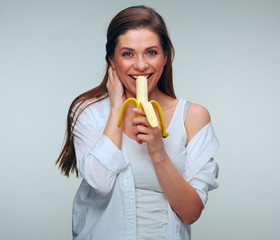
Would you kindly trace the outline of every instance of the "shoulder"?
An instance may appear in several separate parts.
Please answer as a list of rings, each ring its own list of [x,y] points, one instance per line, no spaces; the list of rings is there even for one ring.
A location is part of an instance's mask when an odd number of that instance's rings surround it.
[[[211,118],[209,113],[207,109],[203,106],[199,104],[193,103],[192,102],[189,106],[186,118],[185,124],[185,128],[187,133],[188,139],[187,143],[191,140],[193,136],[194,136],[204,127],[211,121]]]

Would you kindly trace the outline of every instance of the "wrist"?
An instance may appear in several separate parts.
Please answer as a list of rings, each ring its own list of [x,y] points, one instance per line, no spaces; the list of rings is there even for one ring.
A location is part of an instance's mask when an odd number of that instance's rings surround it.
[[[103,133],[109,138],[110,138],[113,143],[120,149],[121,149],[122,141],[122,128],[121,128],[117,126],[119,114],[117,111],[112,111],[112,108],[108,119]]]
[[[150,158],[151,157],[154,164],[156,165],[160,165],[165,163],[169,158],[168,154],[166,152],[164,148],[162,151],[156,151],[150,154]]]
[[[118,119],[121,110],[121,106],[112,106],[110,110],[110,115],[114,117],[114,118],[117,117]]]
[[[119,113],[122,107],[124,101],[121,99],[110,99],[110,105],[111,111]]]

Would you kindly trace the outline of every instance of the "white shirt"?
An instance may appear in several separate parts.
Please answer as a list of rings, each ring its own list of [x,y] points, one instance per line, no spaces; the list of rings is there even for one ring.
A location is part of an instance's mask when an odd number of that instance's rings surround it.
[[[135,196],[135,188],[131,169],[127,155],[125,143],[120,151],[107,136],[106,137],[103,133],[110,111],[110,103],[108,98],[91,105],[84,110],[80,116],[74,128],[74,143],[79,173],[83,180],[74,199],[73,210],[73,239],[80,240],[137,240]],[[205,207],[207,201],[208,191],[218,187],[215,179],[218,175],[218,166],[213,160],[213,156],[219,146],[213,130],[212,123],[210,122],[194,136],[187,146],[186,151],[186,164],[183,176],[197,191]],[[184,239],[190,239],[190,226],[183,223],[168,205],[168,223],[166,233],[166,240]]]

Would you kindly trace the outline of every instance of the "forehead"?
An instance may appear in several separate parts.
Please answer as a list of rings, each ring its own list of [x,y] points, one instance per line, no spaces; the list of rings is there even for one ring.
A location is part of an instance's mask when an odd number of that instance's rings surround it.
[[[116,48],[124,48],[124,47],[136,49],[141,48],[145,48],[153,46],[159,47],[161,48],[160,40],[158,34],[146,28],[142,28],[138,29],[133,29],[129,30],[123,34],[118,37],[118,42]]]

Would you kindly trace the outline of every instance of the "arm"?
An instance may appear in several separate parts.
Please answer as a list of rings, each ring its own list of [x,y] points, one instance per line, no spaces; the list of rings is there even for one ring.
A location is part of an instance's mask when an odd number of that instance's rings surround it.
[[[111,139],[114,144],[120,149],[121,149],[122,143],[122,128],[117,127],[117,124],[120,111],[123,103],[126,97],[125,96],[122,84],[119,79],[115,70],[114,70],[110,67],[108,71],[109,76],[106,87],[107,87],[109,95],[110,101],[110,105],[111,107],[109,117],[104,131],[104,135]]]
[[[110,114],[105,127],[103,135],[97,124],[98,112],[103,112],[104,105],[98,103],[94,103],[96,112],[97,113],[93,115],[91,111],[87,108],[82,112],[76,124],[73,132],[74,136],[74,143],[78,169],[80,174],[88,183],[93,188],[102,195],[108,194],[111,190],[114,184],[117,174],[127,165],[120,150],[121,148],[121,129],[117,128],[116,120],[117,122],[118,105],[116,100],[118,96],[111,88],[117,89],[112,79],[113,74],[110,70],[108,80],[109,84],[107,84],[109,94],[110,102],[114,102],[116,104],[111,104]],[[107,120],[102,118],[102,122]],[[121,97],[119,101],[122,101]]]
[[[196,221],[199,217],[203,208],[203,204],[196,190],[181,176],[172,163],[165,151],[162,139],[160,133],[160,128],[150,128],[145,121],[145,117],[134,120],[135,132],[135,136],[140,140],[147,142],[148,150],[153,162],[157,176],[166,197],[172,208],[185,224],[191,224]],[[188,118],[187,117],[185,125],[189,137],[187,144],[196,133],[206,125],[211,120],[207,110],[199,105],[191,104],[189,108],[188,116],[192,116]],[[140,121],[143,126],[138,125]]]

